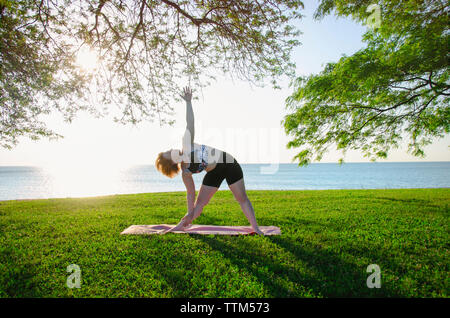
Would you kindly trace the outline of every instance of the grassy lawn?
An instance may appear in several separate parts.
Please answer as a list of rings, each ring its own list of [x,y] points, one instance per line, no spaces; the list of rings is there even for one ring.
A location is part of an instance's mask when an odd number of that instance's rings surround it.
[[[174,234],[147,236],[123,236],[118,234],[131,224],[174,224],[186,213],[185,192],[122,195],[87,198],[10,201],[0,202],[0,297],[337,297],[449,297],[449,215],[450,189],[409,189],[402,190],[255,191],[247,191],[253,203],[260,225],[275,225],[281,227],[282,235],[270,237],[244,236],[209,236]],[[230,191],[219,191],[195,223],[221,225],[248,225],[247,221]],[[68,289],[66,267],[75,263],[81,267],[81,288]],[[371,264],[378,264],[381,270],[381,288],[368,289],[366,267]]]

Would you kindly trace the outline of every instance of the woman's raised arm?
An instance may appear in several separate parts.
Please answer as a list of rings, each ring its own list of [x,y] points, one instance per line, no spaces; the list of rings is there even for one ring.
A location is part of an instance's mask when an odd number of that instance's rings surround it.
[[[183,95],[179,95],[186,101],[186,119],[187,125],[186,127],[190,134],[190,140],[191,146],[194,142],[195,126],[193,109],[191,100],[192,98],[192,91],[190,88],[186,87],[183,91]]]

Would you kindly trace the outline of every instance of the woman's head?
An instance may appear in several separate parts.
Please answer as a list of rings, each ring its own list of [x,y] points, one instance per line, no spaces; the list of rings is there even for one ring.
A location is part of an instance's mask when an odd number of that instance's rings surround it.
[[[180,169],[180,164],[172,160],[172,155],[173,149],[172,149],[165,152],[163,152],[159,153],[155,162],[155,165],[156,169],[166,176],[172,178],[176,175],[177,175]]]

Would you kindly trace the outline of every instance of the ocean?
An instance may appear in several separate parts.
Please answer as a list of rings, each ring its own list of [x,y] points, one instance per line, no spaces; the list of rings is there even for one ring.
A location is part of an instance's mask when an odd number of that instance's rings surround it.
[[[372,162],[370,163],[345,163],[341,165],[336,163],[313,163],[305,167],[299,167],[295,164],[241,164],[247,190],[310,190],[333,189],[384,189],[407,188],[450,188],[450,162]],[[157,192],[184,191],[185,188],[180,176],[170,179],[159,173],[153,165],[140,165],[119,169],[96,167],[84,167],[62,166],[57,169],[28,166],[0,166],[0,200],[79,197],[119,194]],[[193,176],[197,189],[199,189],[205,172]],[[228,190],[225,179],[219,190]]]

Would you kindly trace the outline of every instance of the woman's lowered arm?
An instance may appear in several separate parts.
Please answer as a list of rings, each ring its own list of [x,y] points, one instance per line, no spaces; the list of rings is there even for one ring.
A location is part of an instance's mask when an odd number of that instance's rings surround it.
[[[191,173],[182,171],[182,175],[183,181],[186,187],[187,193],[187,207],[188,211],[184,217],[180,221],[176,226],[166,231],[167,232],[183,230],[187,226],[192,223],[194,217],[193,213],[195,200],[196,195],[195,186]]]
[[[186,187],[187,203],[187,212],[190,216],[193,213],[196,195],[195,186],[195,184],[192,177],[192,173],[183,171],[182,174],[182,178],[184,183]]]

